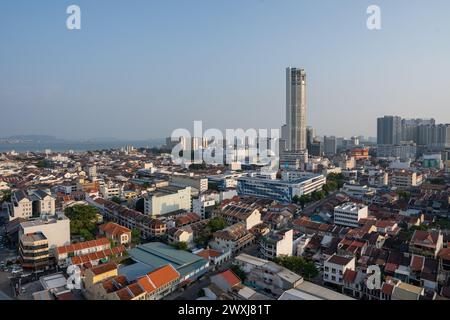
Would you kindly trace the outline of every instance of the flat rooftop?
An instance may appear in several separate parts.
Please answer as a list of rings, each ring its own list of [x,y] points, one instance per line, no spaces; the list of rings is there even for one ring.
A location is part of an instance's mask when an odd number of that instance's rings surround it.
[[[39,218],[37,219],[24,222],[20,223],[23,228],[26,228],[38,226],[55,223],[59,222],[57,221],[68,220],[68,218],[64,215],[59,215],[57,216],[52,216],[46,219]]]
[[[36,233],[26,234],[22,236],[21,240],[25,242],[31,242],[47,240],[47,239],[43,233],[39,232]]]
[[[336,207],[335,208],[335,209],[350,212],[356,212],[368,206],[364,206],[366,205],[350,202],[349,202]]]
[[[42,285],[45,290],[49,290],[64,287],[67,285],[67,280],[65,276],[61,273],[56,273],[58,274],[54,274],[46,276],[40,278],[40,281]]]

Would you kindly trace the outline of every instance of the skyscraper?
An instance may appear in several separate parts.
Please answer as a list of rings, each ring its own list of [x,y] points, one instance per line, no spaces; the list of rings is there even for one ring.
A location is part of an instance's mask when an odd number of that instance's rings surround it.
[[[337,140],[335,136],[325,136],[324,139],[324,152],[326,156],[332,156],[336,155],[337,151]]]
[[[292,151],[297,150],[307,150],[306,114],[307,110],[306,105],[306,73],[304,69],[291,68],[289,66],[286,70],[286,111],[287,139],[287,148]]]
[[[395,116],[385,116],[382,118],[377,118],[377,144],[382,145],[396,145],[400,144],[402,134],[401,117]]]

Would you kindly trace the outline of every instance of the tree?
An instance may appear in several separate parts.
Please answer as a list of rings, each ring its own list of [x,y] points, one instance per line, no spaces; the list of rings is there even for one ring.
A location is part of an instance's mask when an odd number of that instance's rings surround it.
[[[94,238],[93,233],[95,226],[98,211],[95,207],[86,205],[77,205],[65,209],[65,214],[70,220],[71,234],[79,235],[88,240]]]
[[[203,289],[199,289],[198,293],[197,291],[197,296],[200,297],[204,297],[205,295],[204,289],[202,288]]]
[[[307,261],[301,257],[295,256],[281,256],[274,259],[274,262],[308,279],[314,278],[314,277],[318,276],[319,272],[313,262]]]
[[[132,244],[137,245],[141,243],[141,238],[140,231],[137,229],[132,229],[131,234],[131,240]]]
[[[1,198],[0,197],[0,202],[2,202],[9,201],[11,198],[12,193],[11,190],[6,190],[1,194],[3,194]]]
[[[324,191],[314,191],[311,195],[312,202],[313,201],[318,201],[322,199],[326,196]]]
[[[337,188],[342,188],[344,184],[345,178],[344,180],[344,176],[340,173],[339,174],[333,173],[331,173],[327,175],[327,182],[334,181],[332,182],[336,183]]]
[[[308,195],[302,195],[299,199],[299,203],[304,209],[305,205],[311,202],[311,197]]]
[[[120,205],[122,202],[120,198],[116,196],[115,196],[111,198],[111,201],[116,203]]]
[[[141,198],[137,200],[136,203],[135,207],[136,211],[138,211],[142,213],[145,213],[145,202],[144,198]]]
[[[37,162],[36,167],[41,168],[46,168],[47,166],[47,164],[45,160],[41,160]]]
[[[240,266],[236,265],[232,265],[231,268],[230,268],[237,277],[240,278],[241,282],[244,282],[246,280],[247,276],[245,272]]]
[[[178,242],[171,245],[173,246],[173,247],[178,250],[182,250],[187,251],[189,250],[188,245],[186,242]]]
[[[209,244],[208,243],[212,238],[212,234],[210,230],[207,227],[200,231],[199,231],[197,235],[194,240],[195,244],[200,247],[205,247]]]
[[[303,276],[308,279],[311,279],[317,277],[319,274],[319,272],[316,267],[314,263],[310,261],[308,261],[304,263],[300,272],[302,276]]]
[[[226,228],[227,224],[226,220],[222,218],[218,217],[212,219],[208,222],[207,226],[213,234],[215,232],[223,229]]]
[[[404,200],[409,201],[411,197],[411,193],[407,191],[406,191],[401,190],[397,191],[397,196],[398,194],[399,198]]]

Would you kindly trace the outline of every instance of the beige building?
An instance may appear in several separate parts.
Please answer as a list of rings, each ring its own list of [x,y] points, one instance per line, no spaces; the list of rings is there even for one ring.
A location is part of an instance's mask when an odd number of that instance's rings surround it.
[[[41,270],[46,268],[49,264],[49,248],[48,241],[44,234],[40,232],[35,233],[22,235],[20,239],[19,251],[21,258],[21,264],[24,269]]]
[[[423,178],[422,174],[413,171],[405,170],[395,170],[392,174],[392,176],[390,180],[391,187],[395,187],[401,189],[402,189],[419,186],[423,183]]]
[[[183,242],[187,244],[189,248],[194,246],[194,235],[193,230],[188,226],[184,226],[186,227],[176,228],[170,229],[168,232],[168,240],[171,244]]]
[[[334,208],[334,224],[338,225],[350,227],[359,227],[359,219],[364,219],[368,217],[368,206],[360,204],[351,202],[347,202]]]
[[[84,274],[84,287],[88,290],[96,284],[101,282],[109,278],[116,277],[118,274],[117,264],[111,262],[105,264],[99,265],[86,270]]]
[[[260,252],[263,258],[271,260],[277,257],[284,256],[292,256],[293,252],[293,230],[292,229],[281,232],[272,232],[261,238],[260,243]]]
[[[55,206],[55,198],[45,191],[42,190],[32,191],[29,194],[22,190],[14,192],[11,196],[11,201],[6,205],[9,216],[9,221],[19,218],[29,219],[33,217],[38,217],[42,215],[54,215],[56,211]]]
[[[343,285],[343,276],[346,270],[350,270],[355,271],[356,264],[355,261],[356,261],[355,257],[348,257],[340,256],[335,254],[328,259],[324,263],[324,271],[323,278],[324,282],[326,282],[339,285]]]
[[[224,229],[216,232],[213,235],[213,240],[209,244],[212,249],[218,250],[223,252],[230,251],[233,253],[235,253],[244,248],[252,244],[255,238],[254,235],[247,230],[244,223],[237,223]]]
[[[144,207],[145,211],[145,214],[155,217],[179,210],[191,211],[191,187],[177,187],[172,185],[170,186],[158,188],[154,191],[149,193],[145,198],[145,203]]]
[[[284,291],[298,287],[303,282],[303,278],[299,275],[273,262],[259,258],[246,254],[241,254],[235,258],[235,264],[242,268],[242,270],[246,273],[247,277],[246,281],[255,285],[260,288],[268,290],[275,294],[281,295]]]
[[[248,231],[255,226],[262,223],[260,210],[243,205],[229,204],[215,211],[214,214],[215,217],[220,217],[226,220],[229,225],[232,225],[238,223],[243,223]]]
[[[131,230],[125,227],[113,222],[109,222],[105,224],[104,224],[99,227],[100,234],[104,235],[105,236],[116,244],[127,245],[131,243]]]
[[[52,216],[48,216],[20,223],[19,234],[19,239],[25,234],[29,234],[41,232],[47,239],[49,248],[53,249],[60,246],[69,245],[71,240],[70,237],[70,220],[66,216],[61,214],[61,215]]]
[[[171,178],[171,183],[176,186],[183,187],[190,187],[195,189],[200,193],[204,192],[208,190],[208,180],[206,177],[186,175],[172,175]]]

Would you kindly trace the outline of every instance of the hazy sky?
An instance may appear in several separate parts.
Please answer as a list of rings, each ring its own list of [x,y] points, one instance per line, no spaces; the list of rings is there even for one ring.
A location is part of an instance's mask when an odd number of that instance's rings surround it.
[[[308,74],[308,124],[316,128],[317,133],[347,136],[357,134],[376,135],[376,116],[395,114],[407,117],[434,117],[439,122],[450,122],[450,0],[218,0],[129,0],[125,1],[101,0],[0,0],[0,137],[18,134],[48,134],[68,138],[114,137],[128,139],[168,137],[174,128],[192,128],[193,120],[203,120],[206,127],[227,128],[279,128],[285,118],[285,66],[304,67]],[[80,5],[82,12],[82,31],[69,31],[66,27],[66,7],[71,4]],[[380,5],[382,12],[382,31],[369,31],[366,27],[366,9],[371,4]]]

